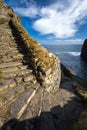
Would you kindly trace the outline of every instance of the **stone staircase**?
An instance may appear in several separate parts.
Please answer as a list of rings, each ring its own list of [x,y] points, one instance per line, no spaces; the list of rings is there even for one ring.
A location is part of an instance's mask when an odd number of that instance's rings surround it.
[[[68,68],[68,71],[64,66],[62,69],[62,80],[61,85],[60,87],[61,75],[60,60],[51,53],[41,46],[32,38],[31,38],[21,25],[20,23],[20,19],[13,11],[10,7],[5,4],[3,0],[0,0],[0,130],[71,130],[71,128],[74,122],[73,121],[77,120],[79,114],[83,109],[81,103],[76,102],[77,97],[75,95],[73,91],[72,86],[74,80],[71,77],[71,72]],[[65,74],[68,73],[67,75]]]
[[[29,68],[28,64],[29,60],[26,54],[26,50],[24,50],[23,46],[17,44],[15,38],[16,37],[13,37],[11,29],[10,29],[8,24],[4,26],[3,23],[0,29],[1,30],[0,33],[0,126],[7,121],[13,118],[15,118],[19,119],[22,115],[35,94],[40,85],[39,84],[36,79],[34,75],[33,74],[32,69]]]

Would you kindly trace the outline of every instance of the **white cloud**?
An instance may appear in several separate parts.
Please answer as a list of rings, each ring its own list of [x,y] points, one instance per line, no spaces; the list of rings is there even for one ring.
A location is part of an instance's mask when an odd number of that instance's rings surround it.
[[[40,32],[42,34],[53,34],[58,38],[66,38],[74,36],[76,32],[77,32],[79,27],[82,22],[83,24],[84,17],[86,17],[87,15],[87,0],[82,0],[84,1],[78,0],[73,0],[71,3],[71,1],[69,2],[68,0],[67,6],[63,6],[62,4],[57,2],[54,6],[46,7],[41,9],[41,18],[36,21],[35,22],[33,26],[33,28]],[[79,23],[77,27],[76,21],[77,22]],[[59,6],[56,6],[57,5]]]
[[[37,19],[33,24],[33,28],[39,32],[43,35],[47,34],[51,34],[55,36],[57,38],[68,38],[74,36],[79,29],[80,25],[84,23],[87,16],[87,0],[72,0],[61,1],[60,2],[57,0],[57,2],[51,5],[43,7],[38,7],[36,3],[33,2],[33,4],[27,4],[27,8],[16,8],[14,9],[15,11],[16,12],[22,16],[30,17],[31,18],[35,18],[37,17]],[[36,16],[40,16],[38,17]]]
[[[42,41],[42,44],[83,44],[84,40],[82,39],[70,39],[62,40],[52,39],[48,39],[44,41]]]
[[[25,8],[16,8],[14,9],[16,13],[17,13],[21,16],[30,17],[31,18],[35,18],[38,14],[38,8],[35,6],[31,6],[28,8],[29,7]]]

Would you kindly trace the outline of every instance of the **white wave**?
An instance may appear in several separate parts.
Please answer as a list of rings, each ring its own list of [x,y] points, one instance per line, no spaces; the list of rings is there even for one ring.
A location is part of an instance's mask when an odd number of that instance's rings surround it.
[[[81,52],[66,52],[69,54],[75,56],[79,56]]]

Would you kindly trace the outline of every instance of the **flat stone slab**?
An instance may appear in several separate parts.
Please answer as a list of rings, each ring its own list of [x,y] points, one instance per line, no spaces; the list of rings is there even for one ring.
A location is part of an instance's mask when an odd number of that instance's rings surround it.
[[[33,97],[35,94],[36,90],[35,90],[31,88],[29,89],[25,92],[20,95],[17,100],[10,105],[8,113],[9,113],[9,116],[15,118],[13,117],[17,118],[20,118],[26,108],[30,101]]]
[[[14,98],[25,90],[24,87],[24,86],[25,85],[21,84],[17,86],[11,89],[10,89],[4,93],[0,95],[0,96],[2,100],[0,103],[0,107],[6,103]]]
[[[18,74],[17,76],[21,76],[29,74],[30,75],[32,71],[32,70],[27,69],[25,70],[21,70]]]
[[[28,82],[34,79],[34,76],[30,75],[25,77],[24,77],[23,81],[24,79],[24,82]]]
[[[26,65],[21,65],[19,66],[18,66],[20,70],[23,70],[28,68],[28,66]]]
[[[0,64],[0,68],[12,67],[17,66],[23,64],[20,62],[11,62],[7,63],[4,63]]]
[[[9,80],[5,80],[1,82],[0,83],[0,91],[7,89],[9,87],[13,87],[17,84],[16,83],[13,79]]]
[[[5,68],[1,69],[2,74],[3,73],[7,73],[12,72],[14,73],[14,72],[19,70],[19,68],[17,67],[7,67],[9,68]]]

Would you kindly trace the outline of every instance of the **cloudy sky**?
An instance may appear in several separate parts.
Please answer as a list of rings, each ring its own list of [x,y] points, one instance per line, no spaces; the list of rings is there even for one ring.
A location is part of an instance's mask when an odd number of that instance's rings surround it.
[[[22,24],[32,37],[33,37],[37,40],[42,44],[51,44],[62,43],[60,44],[67,43],[74,43],[72,44],[79,43],[83,43],[83,41],[86,37],[87,39],[87,0],[6,0],[4,1],[8,4],[13,8],[15,12],[21,16],[22,22],[21,22]]]

